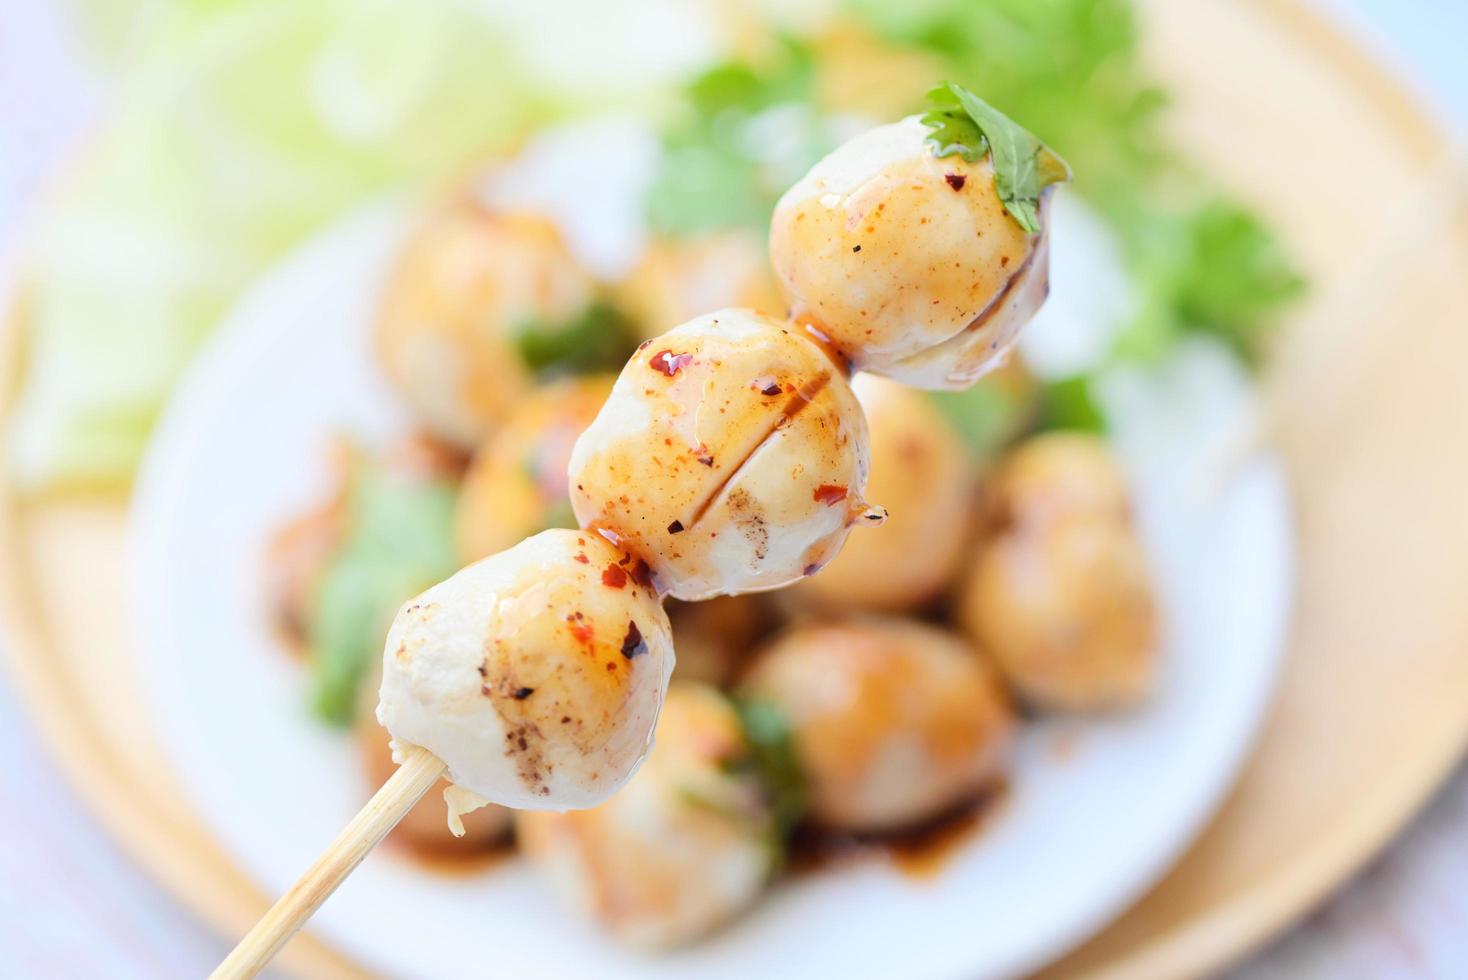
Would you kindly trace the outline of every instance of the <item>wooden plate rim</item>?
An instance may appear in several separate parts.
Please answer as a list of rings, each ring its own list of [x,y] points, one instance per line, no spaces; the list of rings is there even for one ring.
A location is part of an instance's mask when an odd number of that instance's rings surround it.
[[[41,606],[27,572],[21,544],[25,502],[10,477],[7,433],[0,435],[0,629],[4,635],[5,660],[25,712],[55,763],[108,833],[135,860],[198,917],[223,937],[237,935],[264,910],[267,898],[243,882],[228,892],[198,887],[197,862],[210,856],[128,784],[101,732],[90,727],[68,695],[72,689],[63,662],[46,654],[45,629],[31,612]],[[1418,754],[1415,765],[1403,768],[1393,792],[1380,793],[1340,819],[1333,834],[1319,836],[1312,848],[1250,891],[1141,946],[1093,976],[1098,979],[1197,976],[1235,960],[1293,922],[1368,860],[1420,809],[1468,749],[1468,715],[1460,726]],[[1452,142],[1414,93],[1341,26],[1300,0],[1245,0],[1281,31],[1328,63],[1344,84],[1361,93],[1412,145],[1429,155],[1444,153]],[[19,290],[7,304],[0,330],[0,395],[7,417],[15,401],[24,351],[24,297]],[[279,964],[296,976],[367,976],[361,968],[307,933],[289,945]],[[125,496],[106,498],[126,507]]]

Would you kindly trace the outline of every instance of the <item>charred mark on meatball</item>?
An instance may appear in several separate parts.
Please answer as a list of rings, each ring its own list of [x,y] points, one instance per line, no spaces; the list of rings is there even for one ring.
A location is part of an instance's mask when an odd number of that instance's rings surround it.
[[[627,632],[621,646],[621,653],[628,660],[647,653],[648,649],[645,639],[635,621],[629,620]]]

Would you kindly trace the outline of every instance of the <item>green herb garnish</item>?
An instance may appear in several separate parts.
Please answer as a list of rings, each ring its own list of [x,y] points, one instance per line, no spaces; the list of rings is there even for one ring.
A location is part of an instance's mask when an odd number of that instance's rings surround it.
[[[920,3],[892,3],[887,0],[845,0],[858,25],[890,44],[934,57],[946,76],[958,79],[1040,133],[1075,166],[1075,189],[1107,222],[1121,243],[1138,301],[1138,316],[1124,329],[1116,354],[1131,359],[1164,357],[1182,338],[1198,332],[1219,338],[1249,360],[1258,355],[1273,315],[1302,292],[1303,283],[1265,222],[1222,192],[1206,175],[1174,150],[1160,125],[1167,96],[1145,68],[1134,5],[1128,0],[926,0]]]
[[[366,460],[357,462],[348,485],[345,540],[325,568],[313,602],[308,625],[308,655],[312,673],[311,706],[317,715],[330,724],[343,727],[351,725],[358,705],[359,687],[382,652],[383,632],[397,608],[417,592],[452,573],[457,565],[453,541],[453,515],[457,490],[450,481],[410,476]]]
[[[751,760],[770,799],[776,834],[782,842],[804,815],[807,796],[805,780],[797,759],[789,723],[779,707],[764,699],[736,699],[735,703],[751,752]]]
[[[660,234],[683,237],[730,228],[751,228],[763,233],[777,198],[838,142],[832,120],[814,104],[816,62],[811,48],[800,41],[783,37],[759,60],[735,60],[719,64],[694,77],[683,90],[684,107],[662,131],[662,155],[645,203],[649,228]]]
[[[544,374],[584,373],[619,368],[629,355],[633,346],[629,323],[617,309],[604,302],[593,302],[574,318],[563,322],[525,321],[515,329],[513,339],[521,359],[534,372]]]
[[[1038,414],[1038,428],[1044,430],[1061,430],[1099,433],[1105,431],[1105,420],[1091,393],[1089,376],[1079,375],[1049,382],[1042,389]]]
[[[1039,210],[1040,197],[1047,186],[1070,180],[1069,165],[1035,136],[964,87],[947,81],[928,92],[929,109],[921,121],[933,130],[928,140],[938,158],[957,154],[972,163],[987,153],[992,158],[995,190],[1008,212],[1027,233],[1036,234],[1041,230]]]

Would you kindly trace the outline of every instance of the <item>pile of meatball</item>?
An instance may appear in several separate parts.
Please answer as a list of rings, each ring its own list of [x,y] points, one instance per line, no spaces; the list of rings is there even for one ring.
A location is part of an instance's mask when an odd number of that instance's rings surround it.
[[[464,570],[405,603],[388,632],[377,717],[398,746],[421,745],[448,764],[450,815],[471,846],[485,847],[509,834],[554,890],[617,938],[644,948],[684,944],[732,919],[768,886],[796,829],[882,838],[960,811],[1005,777],[1010,744],[1021,714],[1123,710],[1147,695],[1157,641],[1152,591],[1123,473],[1096,435],[1029,431],[1035,384],[1011,356],[1015,337],[1046,296],[1048,229],[1031,236],[1003,211],[989,159],[936,158],[916,117],[870,131],[830,154],[782,198],[773,215],[766,268],[758,245],[739,233],[655,242],[629,280],[610,288],[581,271],[550,222],[488,208],[466,193],[434,212],[404,250],[386,294],[378,335],[380,362],[429,435],[465,455],[455,532]],[[650,328],[619,374],[543,376],[513,339],[526,324],[563,322],[609,294]],[[1011,401],[1011,444],[1001,455],[979,459],[925,389],[961,389],[985,378]],[[446,846],[442,805],[425,799],[398,833],[433,850]],[[377,775],[390,765],[384,732],[372,725],[362,736]]]

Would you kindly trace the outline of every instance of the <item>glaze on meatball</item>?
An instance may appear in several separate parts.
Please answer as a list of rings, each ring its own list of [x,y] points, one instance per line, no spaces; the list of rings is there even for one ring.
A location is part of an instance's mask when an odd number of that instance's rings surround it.
[[[966,632],[991,656],[1007,681],[1023,700],[1041,710],[1090,710],[1126,707],[1144,699],[1152,684],[1158,640],[1157,612],[1144,549],[1131,521],[1125,478],[1100,439],[1081,434],[1055,434],[1035,438],[1015,451],[996,475],[989,527],[958,599],[957,615]]]
[[[927,142],[930,130],[916,116],[870,130],[830,153],[780,199],[773,216],[770,237],[771,262],[791,304],[792,319],[815,326],[858,367],[919,387],[953,389],[968,387],[1009,349],[1023,324],[1038,310],[1048,292],[1048,253],[1044,234],[1030,235],[1008,214],[994,189],[994,170],[988,154],[971,163],[958,156],[936,157]]]
[[[399,745],[420,745],[446,763],[451,781],[490,802],[525,809],[583,808],[599,804],[627,780],[645,754],[674,663],[670,624],[639,560],[588,531],[548,530],[466,568],[407,603],[398,614],[387,637],[377,718]]]
[[[809,818],[830,829],[860,832],[890,831],[937,817],[979,794],[1000,774],[1015,721],[997,676],[962,638],[934,626],[900,619],[861,618],[793,628],[757,655],[740,689],[742,696],[768,704],[782,714],[791,732],[795,755],[807,783]]]
[[[780,843],[767,796],[757,777],[737,714],[726,698],[712,688],[678,681],[670,688],[649,761],[615,797],[595,809],[563,813],[528,812],[517,815],[517,834],[526,857],[562,898],[625,943],[643,948],[665,948],[695,939],[736,915],[754,900],[771,874]]]
[[[917,610],[935,598],[955,579],[968,552],[975,497],[974,467],[961,437],[927,394],[876,376],[859,375],[852,386],[866,414],[871,438],[872,468],[867,494],[882,503],[890,515],[884,524],[848,539],[840,555],[822,572],[794,586],[791,597],[795,602],[829,610],[856,609],[897,612]]]
[[[789,324],[747,310],[729,309],[701,316],[641,346],[622,371],[603,410],[575,445],[569,471],[573,509],[581,524],[602,531],[650,563],[660,587],[676,598],[694,600],[722,594],[778,588],[818,570],[836,554],[854,522],[878,524],[884,515],[862,501],[870,461],[866,423],[843,372],[814,341]]]
[[[553,224],[538,215],[494,212],[466,195],[437,210],[407,243],[388,281],[377,328],[378,357],[387,375],[428,431],[467,450],[472,448],[525,397],[534,383],[534,368],[525,362],[515,336],[518,331],[563,325],[583,313],[594,300],[594,282],[578,265]]]

